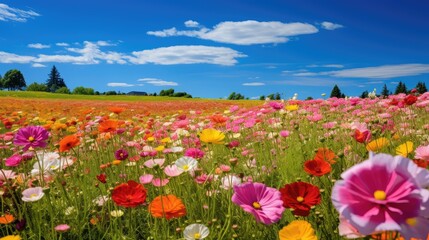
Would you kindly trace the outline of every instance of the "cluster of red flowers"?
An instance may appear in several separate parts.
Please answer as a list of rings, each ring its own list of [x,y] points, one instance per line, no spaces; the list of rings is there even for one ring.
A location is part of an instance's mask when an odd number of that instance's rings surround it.
[[[319,148],[315,156],[312,160],[309,160],[304,163],[304,170],[311,175],[319,177],[331,172],[331,164],[334,164],[337,157],[333,151],[325,148]]]

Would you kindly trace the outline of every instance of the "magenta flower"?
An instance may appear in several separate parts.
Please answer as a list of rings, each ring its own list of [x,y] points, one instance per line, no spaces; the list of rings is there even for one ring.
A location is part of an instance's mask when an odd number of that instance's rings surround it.
[[[261,183],[255,183],[250,182],[234,186],[234,193],[232,197],[232,202],[241,207],[245,211],[252,214],[255,218],[257,222],[261,222],[267,225],[274,223],[280,220],[284,211],[283,202],[281,199],[281,193],[276,189],[268,187]]]
[[[191,158],[199,159],[203,158],[205,154],[204,153],[203,151],[197,148],[190,148],[186,150],[184,155],[188,157],[193,157]]]
[[[14,167],[18,166],[23,160],[23,157],[21,155],[17,154],[14,155],[10,157],[5,160],[5,166]]]
[[[127,159],[129,155],[127,151],[123,149],[118,149],[120,150],[115,151],[115,159],[123,161],[121,160],[123,160]]]
[[[284,105],[283,103],[279,102],[272,101],[274,102],[270,102],[269,105],[271,107],[275,110],[278,110],[283,109]]]
[[[419,167],[410,160],[406,158],[399,156],[394,157],[386,154],[371,155],[370,159],[354,166],[344,172],[341,176],[344,180],[340,180],[335,183],[332,192],[332,200],[335,207],[342,216],[360,233],[366,235],[379,231],[397,231],[411,233],[403,226],[419,226],[417,223],[421,216],[427,216],[429,211],[429,191],[423,188],[429,187],[429,171]],[[414,232],[419,229],[413,228]]]
[[[28,126],[23,128],[19,129],[15,136],[13,143],[16,145],[20,146],[24,146],[23,150],[25,151],[29,149],[30,147],[32,148],[39,147],[43,148],[46,147],[47,143],[46,141],[49,137],[49,132],[42,127],[38,126]]]

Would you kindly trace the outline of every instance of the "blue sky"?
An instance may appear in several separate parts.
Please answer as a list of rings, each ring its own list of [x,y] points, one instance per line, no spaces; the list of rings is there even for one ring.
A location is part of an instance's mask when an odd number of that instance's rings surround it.
[[[310,96],[318,99],[323,92],[329,94],[336,83],[347,96],[359,96],[364,90],[372,91],[375,87],[379,93],[383,85],[387,84],[389,90],[393,91],[399,81],[405,82],[408,88],[414,87],[418,81],[429,82],[429,1],[389,1],[271,0],[207,1],[141,0],[105,1],[0,0],[0,75],[13,68],[21,70],[28,84],[45,82],[52,66],[56,66],[70,89],[80,86],[90,87],[101,92],[113,90],[124,92],[135,91],[158,92],[163,89],[173,88],[177,91],[185,91],[196,97],[217,98],[227,97],[233,91],[251,98],[278,92],[287,100],[297,93],[300,100]]]

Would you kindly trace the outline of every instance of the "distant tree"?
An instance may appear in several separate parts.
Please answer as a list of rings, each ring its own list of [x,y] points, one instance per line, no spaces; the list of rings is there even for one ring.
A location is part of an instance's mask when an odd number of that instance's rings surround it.
[[[56,93],[63,94],[71,94],[70,90],[68,90],[70,89],[66,87],[62,87],[58,89],[54,92]]]
[[[307,100],[313,100],[313,97],[310,96],[305,99]]]
[[[270,94],[266,96],[268,97],[266,98],[270,98],[268,99],[272,100],[274,99],[274,94]]]
[[[26,83],[24,77],[20,71],[16,69],[12,69],[7,72],[3,78],[3,87],[8,89],[9,90],[22,90],[22,88],[26,87]]]
[[[67,87],[63,79],[64,78],[61,78],[60,74],[54,64],[48,76],[48,78],[46,82],[46,86],[47,86],[50,92],[54,92],[58,89],[62,87]]]
[[[333,97],[341,98],[345,95],[343,94],[342,94],[338,86],[336,85],[335,85],[332,90],[330,95],[331,99]]]
[[[259,100],[265,100],[265,96],[263,95],[259,97]]]
[[[276,100],[280,100],[281,98],[280,94],[278,93],[277,92],[274,96],[275,101]]]
[[[72,93],[74,94],[81,95],[94,95],[94,89],[90,88],[86,88],[82,86],[79,86],[75,88]]]
[[[428,91],[426,86],[424,82],[418,82],[416,86],[416,89],[418,93],[422,94]]]
[[[166,90],[161,90],[159,94],[159,96],[173,96],[174,93],[174,89],[168,89]]]
[[[46,85],[44,84],[40,84],[35,82],[27,86],[26,91],[35,91],[44,92],[48,92],[48,89]]]
[[[117,95],[117,92],[115,91],[109,91],[105,92],[105,95]]]
[[[238,100],[245,99],[245,96],[244,96],[239,93],[232,92],[227,99],[230,100]]]
[[[1,74],[0,77],[0,89],[1,91],[4,87],[3,86],[3,80]]]
[[[389,89],[388,91],[387,86],[388,85],[384,84],[381,94],[382,97],[385,98],[389,96],[390,94],[389,93]]]
[[[395,94],[403,93],[407,93],[407,88],[405,84],[400,81],[397,86],[395,90]]]
[[[364,99],[362,98],[368,98],[369,92],[365,90],[366,91],[362,92],[362,95],[361,93],[360,98]]]

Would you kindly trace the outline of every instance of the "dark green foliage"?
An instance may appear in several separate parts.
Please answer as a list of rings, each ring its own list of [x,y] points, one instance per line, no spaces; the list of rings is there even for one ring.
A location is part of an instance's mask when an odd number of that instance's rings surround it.
[[[244,96],[239,93],[232,92],[227,99],[230,100],[240,100],[245,98]]]
[[[263,95],[259,97],[259,100],[265,100],[265,96]]]
[[[63,87],[67,87],[63,79],[64,78],[61,78],[60,74],[54,65],[51,70],[50,74],[47,76],[49,77],[46,82],[46,86],[47,86],[50,92],[56,92],[56,90]]]
[[[407,93],[407,88],[405,84],[400,81],[397,86],[395,92],[395,94],[403,93]]]
[[[107,95],[117,95],[117,92],[115,91],[108,91],[103,94]]]
[[[54,92],[56,93],[67,94],[71,94],[70,90],[66,87],[62,87],[58,89]]]
[[[168,89],[166,90],[161,90],[159,94],[159,96],[173,96],[174,93],[174,89]]]
[[[307,100],[313,100],[313,97],[310,96],[305,99]]]
[[[365,90],[360,96],[360,98],[368,98],[369,92]]]
[[[416,86],[416,89],[418,93],[422,94],[426,92],[427,92],[427,88],[424,82],[418,82]]]
[[[7,72],[6,73],[2,81],[3,83],[3,87],[8,89],[9,90],[22,90],[22,88],[26,87],[26,83],[24,77],[20,71],[16,69],[12,69]]]
[[[330,95],[331,99],[332,97],[343,98],[345,97],[345,95],[341,93],[341,91],[337,85],[335,85],[332,90]]]
[[[388,88],[387,90],[387,86],[388,85],[384,84],[381,94],[381,96],[383,96],[385,98],[389,96],[390,94]]]
[[[81,95],[94,95],[94,89],[90,88],[86,88],[82,86],[79,86],[75,88],[72,93],[74,94]]]
[[[47,92],[49,91],[46,85],[44,84],[40,84],[35,82],[27,86],[26,90],[28,91],[32,91]]]

